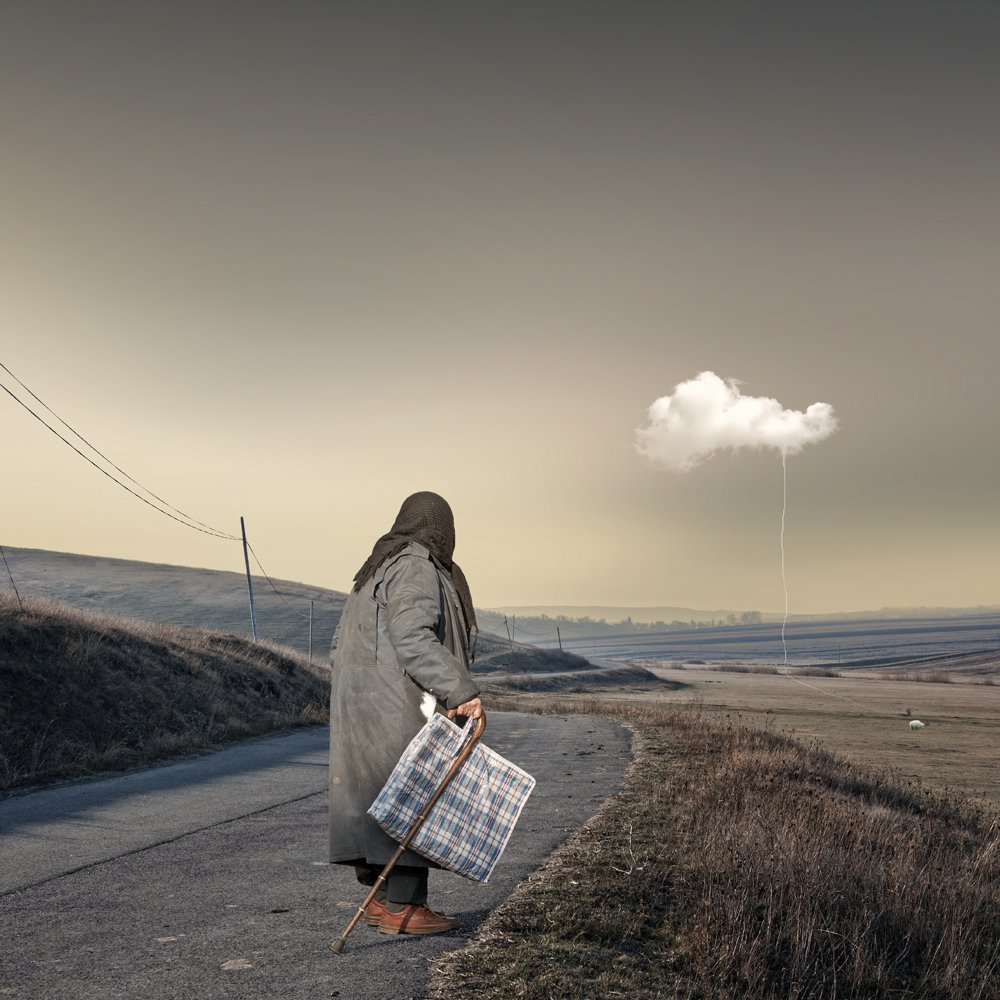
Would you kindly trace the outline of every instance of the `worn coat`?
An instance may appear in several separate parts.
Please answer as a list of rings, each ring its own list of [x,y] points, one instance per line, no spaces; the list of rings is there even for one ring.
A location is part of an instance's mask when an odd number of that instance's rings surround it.
[[[459,600],[449,574],[438,566],[424,546],[412,541],[404,550],[388,558],[361,589],[349,595],[331,649],[332,678],[330,722],[329,829],[330,862],[364,859],[373,864],[386,864],[398,846],[366,813],[408,744],[434,711],[455,708],[479,694],[469,670],[466,629]],[[427,860],[408,850],[399,863],[427,867]]]

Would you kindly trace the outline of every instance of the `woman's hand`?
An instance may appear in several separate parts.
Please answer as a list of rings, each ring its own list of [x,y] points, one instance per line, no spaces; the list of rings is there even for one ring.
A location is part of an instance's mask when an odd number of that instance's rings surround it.
[[[477,720],[483,715],[482,703],[479,697],[475,697],[461,705],[456,710],[457,714],[469,719]]]

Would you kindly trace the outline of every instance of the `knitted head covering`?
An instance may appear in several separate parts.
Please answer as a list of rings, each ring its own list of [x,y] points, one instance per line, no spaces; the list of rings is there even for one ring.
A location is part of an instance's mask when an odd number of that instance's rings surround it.
[[[469,587],[464,574],[452,557],[455,545],[454,517],[449,505],[439,494],[424,491],[413,494],[405,499],[390,531],[377,540],[370,555],[354,578],[354,591],[358,591],[372,577],[379,566],[387,559],[401,551],[411,542],[415,541],[426,547],[439,565],[449,573],[461,603],[467,631],[478,628]]]

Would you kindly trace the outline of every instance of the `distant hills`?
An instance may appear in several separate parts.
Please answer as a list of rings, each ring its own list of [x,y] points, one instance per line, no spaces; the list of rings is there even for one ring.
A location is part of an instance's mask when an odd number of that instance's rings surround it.
[[[246,574],[4,546],[17,587],[25,593],[62,602],[73,607],[166,624],[186,625],[243,635],[251,633]],[[562,630],[563,637],[585,635],[589,628],[582,618],[616,624],[631,619],[637,629],[658,622],[726,623],[730,615],[738,620],[745,612],[726,609],[708,610],[677,606],[521,605],[498,609],[476,609],[482,631],[507,638],[504,616],[517,619],[515,639],[550,646],[556,641],[555,629],[559,616],[578,622],[571,628]],[[284,579],[271,581],[254,574],[253,579],[259,637],[308,653],[310,602],[313,606],[313,658],[324,661],[347,594]],[[843,613],[792,615],[790,621],[842,621],[872,619],[955,617],[999,611],[1000,605],[972,608],[891,608]],[[764,622],[781,621],[782,614],[771,611],[760,615]],[[11,585],[0,576],[0,590]]]
[[[746,610],[718,609],[710,610],[673,606],[537,605],[523,605],[484,610],[481,614],[499,620],[502,631],[504,615],[528,619],[564,617],[571,620],[589,618],[595,621],[605,620],[608,624],[631,621],[646,624],[661,622],[668,624],[674,621],[694,622],[726,621],[729,616],[742,617]],[[893,607],[845,612],[820,612],[789,615],[790,620],[804,620],[899,619],[940,617],[945,618],[995,613],[1000,610],[1000,604],[969,607]],[[765,611],[760,613],[763,621],[782,621],[782,612]]]

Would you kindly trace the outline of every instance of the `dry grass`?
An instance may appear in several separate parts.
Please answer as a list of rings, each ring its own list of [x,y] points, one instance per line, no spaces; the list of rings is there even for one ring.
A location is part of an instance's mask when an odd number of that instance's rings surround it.
[[[834,678],[841,676],[838,672],[831,668],[819,666],[808,666],[806,667],[793,668],[790,672],[793,676]]]
[[[1000,674],[1000,650],[981,650],[976,652],[936,656],[929,663],[919,661],[879,670],[876,675],[882,679],[937,684],[945,683],[978,684],[994,686]],[[865,671],[866,676],[871,676],[871,672]]]
[[[816,665],[798,666],[789,667],[772,664],[737,662],[729,663],[723,662],[710,665],[710,669],[718,672],[767,675],[776,675],[780,673],[789,676],[822,677],[836,677],[841,675],[833,668]]]
[[[924,683],[955,683],[958,679],[954,674],[941,670],[928,670],[897,671],[889,672],[885,675],[885,680]]]
[[[587,711],[616,716],[633,727],[635,756],[622,790],[491,917],[477,942],[444,958],[435,978],[435,996],[559,998],[656,997],[774,1000],[789,998],[946,998],[980,1000],[995,996],[1000,969],[1000,827],[996,815],[958,796],[939,793],[762,729],[706,722],[696,710],[653,703],[548,701],[550,711]],[[525,708],[524,699],[512,699],[505,707]]]
[[[679,671],[672,667],[650,667],[661,678],[686,687],[676,690],[650,688],[644,697],[652,701],[697,703],[706,714],[724,720],[731,718],[779,730],[807,743],[817,740],[860,763],[889,764],[903,776],[986,799],[1000,807],[1000,775],[996,766],[997,748],[1000,743],[1000,689],[977,682],[959,682],[942,685],[888,681],[880,671],[861,672],[850,669],[833,678],[718,672],[707,667]],[[929,725],[917,734],[909,731],[908,722],[916,717]],[[600,696],[608,700],[618,698],[611,689]],[[622,695],[623,699],[635,700],[636,694]]]
[[[778,666],[771,664],[749,663],[723,663],[713,665],[711,669],[721,672],[736,673],[769,674],[773,675],[778,673]]]
[[[207,749],[229,741],[292,726],[326,721],[328,690],[326,672],[286,649],[252,642],[238,636],[83,613],[44,600],[26,600],[23,611],[9,594],[0,598],[0,791],[104,770],[128,767],[181,753]]]

